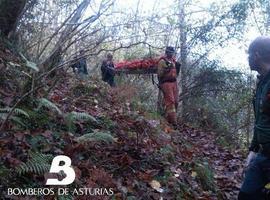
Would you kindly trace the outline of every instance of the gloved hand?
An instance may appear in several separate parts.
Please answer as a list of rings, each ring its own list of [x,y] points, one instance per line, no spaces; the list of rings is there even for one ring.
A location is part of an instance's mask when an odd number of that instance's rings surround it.
[[[247,156],[245,167],[248,167],[250,163],[257,155],[258,154],[252,151],[250,151],[248,157]]]

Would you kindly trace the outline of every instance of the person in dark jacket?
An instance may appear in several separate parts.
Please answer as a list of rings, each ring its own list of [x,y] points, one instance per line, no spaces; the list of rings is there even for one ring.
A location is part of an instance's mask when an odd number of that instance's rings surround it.
[[[246,168],[244,180],[239,193],[238,198],[240,200],[258,200],[269,199],[270,197],[269,193],[270,193],[269,187],[270,179],[270,37],[258,37],[251,43],[248,50],[249,58],[249,63],[250,69],[259,72],[257,87],[253,102],[254,106],[255,119],[254,128],[254,133],[253,138],[251,144],[249,148],[249,154],[246,161]]]
[[[107,56],[106,60],[103,61],[101,66],[102,78],[103,81],[108,83],[111,87],[115,87],[114,77],[115,75],[115,70],[113,61],[113,57],[112,54],[108,53]]]
[[[72,65],[70,66],[73,68],[73,72],[77,75],[78,75],[80,79],[85,79],[88,74],[87,65],[86,59],[84,55],[84,53],[81,49],[79,56],[76,58],[76,62]]]

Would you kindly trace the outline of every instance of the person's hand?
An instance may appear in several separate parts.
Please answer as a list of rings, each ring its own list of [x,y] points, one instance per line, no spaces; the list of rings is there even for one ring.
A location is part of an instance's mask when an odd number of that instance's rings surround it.
[[[116,74],[116,70],[113,68],[111,68],[111,74],[114,75]]]
[[[257,153],[256,153],[252,151],[250,151],[248,157],[247,156],[245,167],[248,167],[249,166],[251,161],[256,157]]]
[[[114,69],[115,75],[120,75],[121,71],[115,69],[115,71]]]

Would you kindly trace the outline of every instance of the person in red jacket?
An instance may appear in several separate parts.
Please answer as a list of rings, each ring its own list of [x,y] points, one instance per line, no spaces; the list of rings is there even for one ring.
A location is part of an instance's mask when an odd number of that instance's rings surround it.
[[[178,72],[179,72],[176,67],[176,62],[174,58],[175,51],[173,47],[167,46],[165,52],[165,56],[161,57],[158,63],[158,76],[160,89],[162,90],[164,97],[164,101],[163,101],[165,112],[165,116],[168,122],[173,125],[177,127],[177,119],[176,112],[178,105],[178,95],[177,78]]]

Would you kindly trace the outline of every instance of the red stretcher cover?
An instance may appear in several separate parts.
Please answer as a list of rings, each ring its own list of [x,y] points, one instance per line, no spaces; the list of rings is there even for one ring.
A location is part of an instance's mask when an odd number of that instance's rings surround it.
[[[157,65],[160,59],[159,57],[157,58],[150,58],[127,61],[124,61],[116,63],[115,64],[115,69],[120,70],[130,70],[151,69],[157,69]]]

